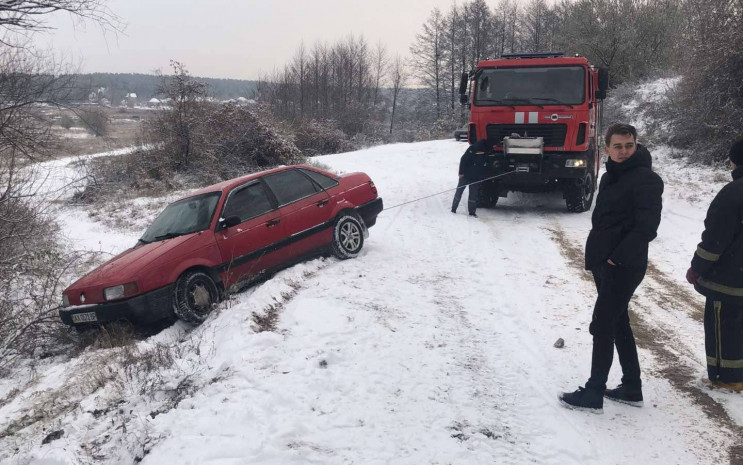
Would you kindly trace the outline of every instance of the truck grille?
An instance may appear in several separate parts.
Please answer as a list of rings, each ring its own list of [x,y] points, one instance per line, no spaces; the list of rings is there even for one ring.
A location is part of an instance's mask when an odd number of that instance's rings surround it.
[[[564,145],[567,131],[567,124],[491,124],[486,126],[487,139],[495,143],[500,144],[505,136],[507,137],[514,133],[518,133],[521,137],[543,137],[545,147],[558,147]]]

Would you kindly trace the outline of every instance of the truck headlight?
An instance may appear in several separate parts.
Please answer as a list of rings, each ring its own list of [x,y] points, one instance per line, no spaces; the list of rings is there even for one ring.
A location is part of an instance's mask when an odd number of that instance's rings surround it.
[[[104,289],[104,296],[105,300],[113,300],[122,298],[136,293],[138,289],[136,282],[132,282],[126,284],[109,287]]]
[[[62,298],[63,306],[67,307],[70,305],[69,298],[66,294],[63,294]]]
[[[565,167],[572,168],[581,168],[586,166],[586,161],[582,159],[567,159],[566,162]]]

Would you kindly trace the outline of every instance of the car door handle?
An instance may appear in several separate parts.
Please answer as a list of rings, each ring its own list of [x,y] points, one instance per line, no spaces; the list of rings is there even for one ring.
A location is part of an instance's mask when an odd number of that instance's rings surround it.
[[[266,227],[272,227],[280,223],[280,219],[272,219],[265,223]]]
[[[326,199],[321,201],[316,204],[318,208],[319,207],[322,207],[328,204],[330,202]]]

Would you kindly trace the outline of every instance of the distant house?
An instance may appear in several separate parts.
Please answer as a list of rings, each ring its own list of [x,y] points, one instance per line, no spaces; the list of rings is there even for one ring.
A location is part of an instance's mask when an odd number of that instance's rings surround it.
[[[135,93],[127,93],[122,103],[129,107],[133,107],[136,105],[137,101],[137,94]]]
[[[148,106],[152,108],[159,108],[162,106],[162,102],[158,99],[153,97],[148,102]]]

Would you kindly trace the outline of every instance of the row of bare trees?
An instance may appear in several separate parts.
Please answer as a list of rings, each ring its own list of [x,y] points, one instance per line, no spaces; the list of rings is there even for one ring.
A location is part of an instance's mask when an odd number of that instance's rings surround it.
[[[480,60],[499,57],[505,53],[556,51],[587,56],[592,63],[609,69],[614,83],[646,77],[653,72],[668,67],[678,61],[679,52],[677,37],[682,11],[676,0],[563,0],[549,5],[546,0],[530,0],[526,3],[518,3],[513,0],[501,0],[491,8],[485,0],[472,0],[460,5],[455,4],[444,14],[437,7],[433,10],[410,48],[417,81],[428,89],[435,106],[437,118],[454,116],[460,112],[457,94],[460,73],[470,71]]]
[[[350,37],[333,45],[317,42],[309,49],[303,44],[299,46],[293,59],[282,69],[259,79],[256,95],[259,101],[269,106],[275,115],[285,120],[296,121],[307,119],[334,120],[342,123],[342,129],[348,133],[363,132],[363,126],[378,110],[382,98],[381,91],[386,82],[388,67],[388,54],[386,48],[380,43],[372,47],[363,37]]]

